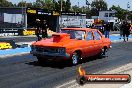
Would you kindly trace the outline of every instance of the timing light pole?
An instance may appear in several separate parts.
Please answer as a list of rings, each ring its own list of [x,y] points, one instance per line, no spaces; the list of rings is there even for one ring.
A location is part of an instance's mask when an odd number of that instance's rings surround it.
[[[126,20],[128,20],[128,16],[130,7],[130,3],[128,1],[127,3],[127,9],[128,13],[126,15]]]
[[[62,0],[61,1],[61,13],[62,11]]]
[[[22,26],[24,29],[27,28],[27,15],[25,9],[26,11],[26,1],[24,1],[22,0]]]
[[[131,9],[130,8],[130,3],[128,1],[127,6],[127,10]]]
[[[87,4],[89,9],[90,4],[88,0],[86,0],[86,6]]]
[[[22,27],[24,22],[23,13],[23,3],[22,6],[22,23],[21,21],[22,25]],[[22,0],[22,4],[23,2],[23,0]]]
[[[60,26],[62,29],[62,9],[63,11],[62,6],[62,0],[61,1],[61,19]]]

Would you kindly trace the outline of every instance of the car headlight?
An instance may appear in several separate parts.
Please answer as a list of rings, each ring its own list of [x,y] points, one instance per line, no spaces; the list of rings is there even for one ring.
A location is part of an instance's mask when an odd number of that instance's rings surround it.
[[[65,53],[65,48],[59,48],[58,51],[58,53]]]

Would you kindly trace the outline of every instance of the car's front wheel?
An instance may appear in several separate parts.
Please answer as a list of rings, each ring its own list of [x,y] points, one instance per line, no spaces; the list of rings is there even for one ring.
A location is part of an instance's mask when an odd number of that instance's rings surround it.
[[[71,59],[72,57],[72,63],[73,65],[77,65],[79,62],[79,58],[80,58],[78,53],[75,52],[73,53]]]

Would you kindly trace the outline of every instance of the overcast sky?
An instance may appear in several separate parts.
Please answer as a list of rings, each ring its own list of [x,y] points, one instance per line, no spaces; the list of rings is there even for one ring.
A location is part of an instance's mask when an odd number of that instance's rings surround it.
[[[107,3],[109,8],[110,7],[113,5],[119,6],[118,5],[122,8],[127,9],[127,4],[129,1],[131,9],[129,10],[132,10],[132,0],[105,0]],[[79,6],[85,6],[86,4],[86,0],[70,0],[73,6],[74,5],[78,5],[78,1],[79,2]],[[7,0],[13,2],[13,3],[17,3],[23,0]],[[22,1],[30,2],[34,2],[37,0],[24,0]],[[93,0],[87,0],[91,3]]]

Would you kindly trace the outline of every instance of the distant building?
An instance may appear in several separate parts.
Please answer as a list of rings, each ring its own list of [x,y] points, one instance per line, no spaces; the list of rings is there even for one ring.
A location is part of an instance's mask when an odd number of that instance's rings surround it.
[[[106,22],[114,22],[114,23],[118,22],[118,18],[116,17],[115,16],[116,11],[100,11],[99,13],[99,17],[98,18],[105,21]]]
[[[115,24],[119,22],[119,20],[116,16],[115,18],[116,11],[113,11],[107,10],[105,11],[99,11],[99,16],[92,16],[92,19],[96,19],[103,20],[105,22],[110,22],[110,24],[113,31]]]
[[[116,17],[115,16],[116,11],[112,11],[106,10],[108,11],[99,11],[99,16],[92,16],[92,19],[97,19],[104,20],[106,22],[114,22],[114,23],[118,22],[118,18]]]

